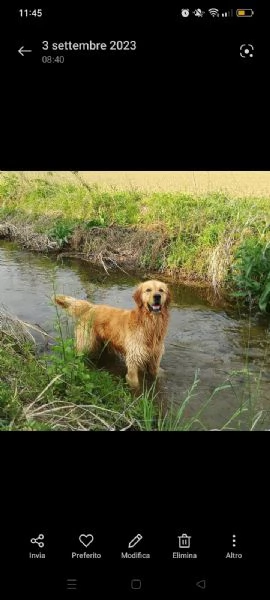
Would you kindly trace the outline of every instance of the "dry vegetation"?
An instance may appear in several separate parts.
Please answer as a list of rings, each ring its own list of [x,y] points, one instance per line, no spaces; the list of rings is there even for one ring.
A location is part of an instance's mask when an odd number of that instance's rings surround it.
[[[26,179],[33,179],[43,177],[50,181],[76,183],[78,176],[86,183],[91,186],[98,184],[99,187],[107,189],[110,188],[129,190],[133,188],[147,191],[168,192],[177,192],[193,194],[206,194],[221,191],[237,197],[252,196],[259,197],[266,196],[270,196],[270,171],[193,171],[100,171],[101,172],[89,171],[79,172],[77,177],[75,173],[62,171],[56,172],[30,172],[20,172],[20,175]]]

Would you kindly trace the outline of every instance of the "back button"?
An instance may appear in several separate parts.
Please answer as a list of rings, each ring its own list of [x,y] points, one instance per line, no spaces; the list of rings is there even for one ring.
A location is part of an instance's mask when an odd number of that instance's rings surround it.
[[[206,589],[206,580],[201,580],[197,582],[196,581],[196,586],[200,588],[201,589]]]

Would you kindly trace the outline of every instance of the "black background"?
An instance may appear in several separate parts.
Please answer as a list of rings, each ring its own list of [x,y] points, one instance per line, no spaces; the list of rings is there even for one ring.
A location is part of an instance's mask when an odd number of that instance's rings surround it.
[[[6,17],[7,27],[3,29],[4,38],[2,56],[4,73],[3,114],[10,115],[2,160],[2,169],[29,169],[29,155],[32,170],[74,169],[123,170],[219,169],[268,169],[268,159],[263,147],[268,108],[267,75],[269,51],[263,23],[267,23],[266,11],[257,7],[253,18],[214,19],[206,11],[202,19],[191,14],[187,19],[182,18],[179,4],[131,3],[123,7],[116,3],[99,2],[84,7],[82,2],[68,8],[63,5],[43,8],[44,18],[20,18],[17,10],[10,11]],[[137,40],[137,51],[96,53],[42,52],[41,41],[86,41],[90,39],[108,41],[112,39]],[[252,43],[255,47],[254,58],[241,59],[239,48],[242,43]],[[45,64],[41,62],[42,55],[65,55],[65,64]],[[34,50],[23,57],[17,51],[22,46]]]
[[[116,5],[95,4],[90,8],[76,3],[71,10],[60,6],[44,9],[44,20],[21,21],[15,8],[6,9],[3,21],[1,60],[2,83],[1,170],[269,170],[269,157],[264,145],[268,138],[268,118],[267,69],[269,54],[262,24],[268,17],[258,8],[255,19],[218,22],[200,19],[180,20],[180,7],[132,2],[123,9]],[[236,528],[251,543],[252,557],[247,568],[239,563],[237,587],[263,584],[264,562],[269,557],[265,545],[269,533],[267,480],[269,448],[268,433],[114,433],[90,433],[6,432],[1,434],[2,480],[1,504],[2,524],[2,546],[6,559],[1,586],[31,593],[31,583],[37,579],[34,595],[40,597],[48,584],[48,593],[64,594],[65,577],[73,577],[61,550],[80,529],[95,528],[105,539],[107,530],[117,530],[122,537],[142,528],[154,543],[158,529],[162,532],[163,548],[171,544],[166,538],[188,528],[198,537],[204,553],[206,546],[201,540],[216,538],[215,548],[222,547],[222,538]],[[92,56],[68,55],[64,64],[41,64],[40,39],[84,41],[91,39],[138,39],[137,55]],[[51,554],[52,568],[39,575],[40,564],[29,565],[26,558],[27,540],[43,528],[47,532],[57,556]],[[216,580],[215,597],[229,580],[228,571],[234,568],[205,553],[199,569],[190,577]],[[159,558],[148,577],[148,598],[153,589],[172,589],[166,583],[169,566]],[[255,59],[239,59],[240,43],[255,43]],[[118,594],[128,595],[123,583],[132,575],[121,570]],[[110,592],[108,571],[114,564],[109,560],[101,575]],[[33,48],[33,53],[22,57],[17,52],[22,45]],[[202,591],[188,588],[190,596]],[[63,544],[58,547],[58,531]]]

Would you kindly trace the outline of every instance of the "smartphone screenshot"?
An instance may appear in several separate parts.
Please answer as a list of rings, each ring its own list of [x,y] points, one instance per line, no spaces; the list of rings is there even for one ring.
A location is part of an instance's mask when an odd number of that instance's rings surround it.
[[[150,598],[160,593],[169,598],[205,598],[252,593],[264,598],[268,588],[269,537],[267,476],[270,421],[270,176],[267,140],[269,135],[267,77],[269,50],[263,26],[267,19],[258,3],[221,6],[142,3],[79,3],[6,7],[3,14],[1,51],[2,111],[0,174],[0,445],[2,461],[1,511],[2,597],[56,598],[101,598],[103,594],[126,598]]]

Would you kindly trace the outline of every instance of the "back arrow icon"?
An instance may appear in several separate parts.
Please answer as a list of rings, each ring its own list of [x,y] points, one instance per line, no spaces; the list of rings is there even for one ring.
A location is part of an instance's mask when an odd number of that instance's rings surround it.
[[[27,52],[32,52],[32,50],[28,50],[26,49],[22,46],[18,51],[21,55],[22,56],[24,56],[24,53]]]
[[[198,587],[202,589],[205,589],[206,587],[206,580],[201,580],[197,582],[196,585]]]

